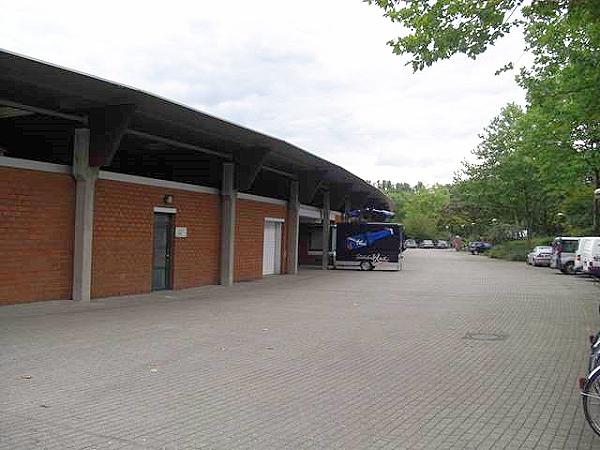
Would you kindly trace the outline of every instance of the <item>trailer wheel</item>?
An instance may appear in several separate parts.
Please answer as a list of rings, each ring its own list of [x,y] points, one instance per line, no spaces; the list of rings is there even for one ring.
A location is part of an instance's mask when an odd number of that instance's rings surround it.
[[[362,261],[360,264],[360,269],[363,271],[369,270],[373,270],[374,267],[370,261]]]

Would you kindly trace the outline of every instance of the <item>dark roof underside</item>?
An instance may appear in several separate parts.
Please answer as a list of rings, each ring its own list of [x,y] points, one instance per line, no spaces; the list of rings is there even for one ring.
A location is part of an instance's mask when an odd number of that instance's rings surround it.
[[[218,187],[221,176],[221,163],[236,152],[254,152],[258,148],[270,150],[263,164],[271,170],[261,170],[249,192],[283,198],[287,196],[290,177],[300,177],[307,171],[323,171],[324,189],[330,190],[335,201],[332,208],[338,208],[343,193],[351,193],[353,207],[369,206],[391,208],[391,202],[387,196],[355,175],[338,166],[284,141],[214,117],[187,107],[141,91],[6,52],[0,50],[0,146],[9,151],[7,155],[70,164],[73,130],[82,125],[70,119],[68,115],[85,117],[92,110],[112,105],[134,105],[135,109],[128,127],[133,132],[125,134],[113,159],[104,169],[127,173]],[[213,154],[146,138],[140,132],[196,147],[211,150]],[[19,114],[19,105],[31,107],[28,114]],[[50,117],[44,110],[64,114],[68,117]],[[15,109],[5,107],[12,102],[17,105]],[[318,207],[320,195],[312,203]]]

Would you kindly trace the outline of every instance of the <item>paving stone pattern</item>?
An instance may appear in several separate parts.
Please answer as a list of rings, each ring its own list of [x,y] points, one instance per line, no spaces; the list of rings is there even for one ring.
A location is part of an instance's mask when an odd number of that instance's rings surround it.
[[[551,270],[452,252],[410,249],[403,272],[377,272],[303,270],[298,277],[280,276],[224,288],[218,286],[97,301],[88,305],[62,301],[0,307],[0,449],[248,449],[592,449],[600,446],[584,419],[576,379],[584,372],[588,334],[600,327],[598,283],[586,279],[564,276]]]

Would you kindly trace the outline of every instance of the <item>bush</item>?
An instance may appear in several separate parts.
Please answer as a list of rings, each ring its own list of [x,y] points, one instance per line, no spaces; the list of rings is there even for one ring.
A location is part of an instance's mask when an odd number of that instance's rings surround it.
[[[551,245],[553,238],[549,237],[541,237],[528,240],[505,241],[495,246],[486,253],[492,258],[496,258],[513,261],[525,261],[527,255],[535,246],[544,245]]]

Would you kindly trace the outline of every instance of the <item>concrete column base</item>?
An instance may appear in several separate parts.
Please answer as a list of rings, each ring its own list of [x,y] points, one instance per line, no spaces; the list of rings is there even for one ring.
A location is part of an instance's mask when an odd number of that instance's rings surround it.
[[[298,272],[298,251],[299,229],[299,211],[300,207],[299,198],[299,185],[298,181],[292,181],[290,187],[290,195],[288,203],[287,230],[287,259],[286,263],[287,269],[287,273],[296,275]]]
[[[322,255],[322,270],[328,270],[329,254],[329,246],[330,224],[330,196],[329,191],[325,191],[323,195],[322,222],[322,246],[323,250]]]
[[[221,194],[221,243],[220,266],[220,284],[224,286],[231,286],[234,280],[235,242],[235,233],[236,211],[237,192],[234,187],[235,175],[234,163],[223,163],[223,174]]]
[[[89,302],[91,298],[92,254],[94,215],[94,201],[95,185],[100,169],[89,167],[89,129],[84,129],[75,129],[73,164],[73,175],[76,181],[75,228],[73,262],[73,278],[72,299],[76,301]]]

